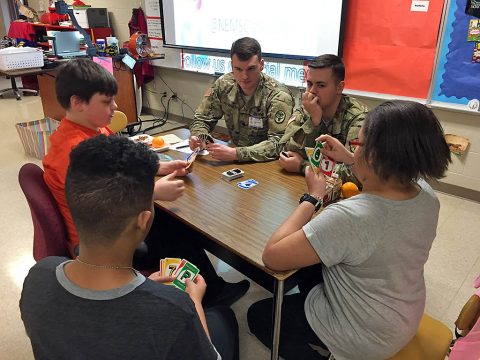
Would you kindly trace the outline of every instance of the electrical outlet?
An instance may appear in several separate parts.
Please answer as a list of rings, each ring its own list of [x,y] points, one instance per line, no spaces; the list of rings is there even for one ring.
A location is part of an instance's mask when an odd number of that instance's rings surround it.
[[[166,97],[167,96],[167,92],[165,91],[164,90],[161,94],[162,97]]]

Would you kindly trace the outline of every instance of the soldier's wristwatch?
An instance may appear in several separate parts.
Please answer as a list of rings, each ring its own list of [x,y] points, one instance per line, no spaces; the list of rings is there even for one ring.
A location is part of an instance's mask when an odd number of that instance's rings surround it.
[[[305,201],[307,201],[314,205],[315,212],[317,212],[321,207],[323,203],[323,199],[319,199],[307,193],[304,193],[301,197],[299,201],[299,204]]]

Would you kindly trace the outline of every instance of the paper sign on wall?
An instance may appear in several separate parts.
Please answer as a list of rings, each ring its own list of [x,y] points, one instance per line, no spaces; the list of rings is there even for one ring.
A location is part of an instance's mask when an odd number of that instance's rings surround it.
[[[431,1],[426,1],[412,0],[411,9],[412,12],[428,12],[429,2]]]
[[[112,74],[113,74],[113,65],[112,58],[110,57],[100,57],[94,56],[93,59],[93,61],[99,64]]]

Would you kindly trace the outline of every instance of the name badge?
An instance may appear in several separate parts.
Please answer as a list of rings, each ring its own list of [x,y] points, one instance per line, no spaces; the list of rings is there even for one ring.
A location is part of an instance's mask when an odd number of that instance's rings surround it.
[[[250,116],[249,119],[249,127],[258,128],[263,128],[263,122],[262,118],[258,117]]]

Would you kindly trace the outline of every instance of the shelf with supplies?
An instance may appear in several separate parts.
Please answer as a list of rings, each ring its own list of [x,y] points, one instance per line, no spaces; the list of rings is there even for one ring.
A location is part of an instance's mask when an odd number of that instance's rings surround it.
[[[48,41],[44,40],[47,35],[47,31],[78,31],[76,28],[68,26],[63,26],[47,24],[32,24],[35,32],[33,41],[36,41],[37,45],[47,50],[50,48]],[[112,36],[112,27],[98,27],[94,28],[83,28],[89,34],[91,38],[93,43],[95,43],[96,39],[104,39]]]

